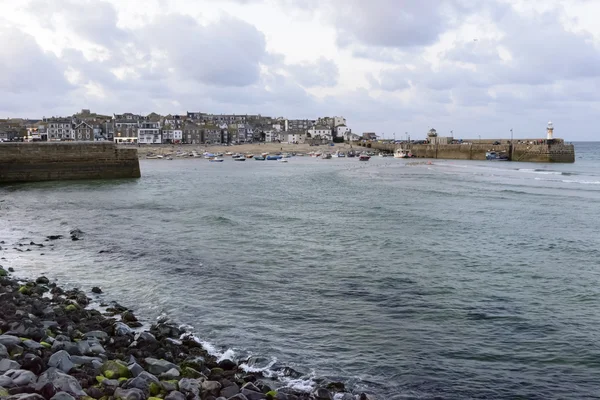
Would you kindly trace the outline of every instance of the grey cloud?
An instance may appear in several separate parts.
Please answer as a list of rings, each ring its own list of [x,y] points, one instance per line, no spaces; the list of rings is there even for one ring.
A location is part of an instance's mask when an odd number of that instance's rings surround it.
[[[305,87],[318,87],[316,86],[328,87],[335,86],[338,80],[339,72],[337,64],[332,60],[331,60],[322,57],[314,62],[295,64],[286,66],[285,68],[298,83]]]
[[[193,18],[181,15],[172,14],[164,16],[140,30],[137,34],[139,39],[148,45],[150,50],[154,49],[166,53],[166,59],[159,61],[177,70],[181,77],[197,81],[208,85],[221,86],[233,86],[240,87],[250,85],[258,81],[260,74],[260,64],[266,57],[266,44],[264,35],[253,26],[244,21],[232,17],[226,16],[215,22],[206,26],[199,25]]]

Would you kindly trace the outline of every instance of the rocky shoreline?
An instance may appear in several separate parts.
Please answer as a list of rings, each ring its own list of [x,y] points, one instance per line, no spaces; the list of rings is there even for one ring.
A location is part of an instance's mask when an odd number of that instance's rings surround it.
[[[330,382],[308,394],[281,385],[278,380],[244,368],[234,360],[214,358],[192,334],[163,318],[151,326],[149,330],[140,330],[141,324],[132,311],[116,303],[108,304],[105,312],[88,308],[91,299],[79,289],[65,290],[41,276],[34,281],[22,281],[0,266],[0,400],[69,400],[73,399],[128,400],[272,400],[374,400],[369,394],[349,394],[342,383]],[[292,368],[283,368],[281,373],[293,377],[296,373]],[[93,288],[92,293],[101,293],[101,288]]]

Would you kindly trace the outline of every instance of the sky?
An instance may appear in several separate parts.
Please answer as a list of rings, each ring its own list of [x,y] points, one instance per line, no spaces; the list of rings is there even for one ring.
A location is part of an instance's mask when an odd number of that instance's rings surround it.
[[[515,138],[544,137],[547,121],[554,122],[556,136],[568,141],[597,139],[596,116],[600,114],[600,27],[595,16],[600,15],[600,0],[157,0],[0,0],[0,118],[36,118],[71,115],[82,109],[109,115],[122,112],[171,114],[193,111],[221,114],[256,114],[293,119],[343,115],[354,133],[375,132],[388,138],[424,138],[431,127],[440,135],[467,138],[508,138],[512,128]]]

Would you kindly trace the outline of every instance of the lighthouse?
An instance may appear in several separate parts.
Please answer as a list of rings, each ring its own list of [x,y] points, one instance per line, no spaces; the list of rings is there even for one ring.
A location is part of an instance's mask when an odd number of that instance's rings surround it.
[[[553,124],[550,120],[547,125],[547,138],[548,140],[552,140],[553,138]]]

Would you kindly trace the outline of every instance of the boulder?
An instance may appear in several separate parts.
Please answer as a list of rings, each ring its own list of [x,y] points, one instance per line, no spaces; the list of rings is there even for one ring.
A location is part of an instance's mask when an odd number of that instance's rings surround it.
[[[51,347],[52,352],[57,352],[61,350],[65,350],[67,352],[71,355],[83,356],[82,355],[81,350],[77,344],[69,341],[63,341],[58,339],[58,336]]]
[[[173,368],[165,372],[160,374],[159,377],[162,380],[173,380],[179,378],[181,374],[180,373],[177,369]]]
[[[22,365],[21,368],[27,370],[31,371],[35,374],[38,375],[42,373],[46,369],[46,365],[44,361],[38,356],[30,353],[24,355],[21,361]]]
[[[0,361],[0,374],[3,374],[10,370],[17,370],[21,368],[21,365],[15,361],[6,358],[1,360]]]
[[[104,363],[100,369],[104,376],[110,379],[127,378],[131,377],[131,373],[129,370],[127,365],[123,362],[119,360],[109,360]]]
[[[232,397],[226,400],[248,400],[248,399],[244,394],[240,393],[236,395]]]
[[[101,331],[91,331],[84,334],[84,339],[87,339],[94,338],[102,342],[108,340],[109,336],[107,332]]]
[[[129,389],[117,388],[114,393],[114,398],[117,400],[144,400],[147,398],[146,397],[142,391],[138,389]]]
[[[372,395],[364,393],[361,393],[359,397],[360,400],[375,400],[375,397]]]
[[[203,374],[195,369],[190,367],[184,367],[182,370],[181,376],[187,378],[191,378],[195,379],[199,378],[203,376]]]
[[[133,332],[131,328],[125,324],[121,322],[117,322],[113,325],[114,333],[117,336],[126,336],[132,334]]]
[[[161,381],[160,384],[163,390],[168,393],[174,391],[178,390],[178,382],[177,380],[173,380],[171,381]]]
[[[80,352],[84,355],[90,356],[94,356],[99,355],[105,353],[105,350],[98,340],[99,339],[91,338],[86,340],[82,340],[77,343]]]
[[[96,287],[93,287],[91,291],[96,294],[101,294],[102,292],[101,288],[94,286]]]
[[[2,344],[0,344],[0,359],[4,358],[8,358],[9,354],[7,348]]]
[[[222,385],[219,382],[215,381],[203,381],[201,385],[202,391],[205,392],[209,393],[215,396],[218,396]]]
[[[44,276],[41,276],[36,279],[36,283],[39,284],[46,285],[50,283],[49,279],[48,278]]]
[[[154,375],[158,375],[169,370],[174,368],[178,371],[180,371],[179,367],[172,363],[165,360],[160,360],[153,358],[148,358],[144,359],[147,365],[147,370]]]
[[[13,382],[11,378],[2,375],[1,377],[0,375],[0,387],[9,388],[13,386]]]
[[[226,371],[232,370],[236,368],[238,364],[233,361],[228,359],[223,359],[225,360],[221,360],[218,364],[219,367]]]
[[[227,399],[239,393],[240,389],[239,388],[236,384],[232,384],[234,385],[227,386],[221,389],[219,395]]]
[[[55,368],[50,368],[39,377],[35,388],[37,392],[41,393],[42,391],[49,397],[50,397],[59,392],[66,392],[76,397],[86,396],[86,393],[82,389],[77,379],[69,375],[63,373]],[[48,396],[51,392],[53,395]]]
[[[60,350],[51,356],[48,362],[48,366],[57,368],[63,372],[68,373],[71,369],[75,367],[75,364],[72,362],[70,354],[64,350]]]
[[[122,313],[121,317],[122,321],[126,323],[129,322],[137,322],[138,320],[136,316],[130,311],[126,311]]]
[[[90,366],[95,367],[95,364],[101,365],[102,363],[102,359],[98,357],[81,356],[77,356],[73,355],[74,356],[70,356],[71,361],[77,366]]]
[[[134,363],[128,365],[127,369],[128,368],[130,372],[133,377],[136,377],[141,374],[144,370],[140,365],[134,362]]]
[[[22,394],[17,394],[7,397],[6,400],[44,400],[46,399],[42,396],[38,394],[34,393],[20,393]]]
[[[136,335],[135,340],[139,342],[155,343],[158,341],[157,340],[154,335],[149,332],[140,332],[140,333]]]
[[[158,385],[160,382],[158,378],[151,374],[143,370],[138,376],[134,378],[129,380],[123,384],[123,389],[138,389],[142,391],[147,395],[149,395],[151,391],[151,384],[153,383]]]
[[[19,387],[30,386],[35,385],[37,379],[36,375],[32,372],[27,370],[18,369],[14,369],[6,372],[4,376],[12,379],[12,385],[15,387]]]
[[[246,389],[247,388],[242,388],[240,392],[240,394],[244,395],[248,400],[261,400],[266,398],[266,395],[261,392],[254,391]]]
[[[29,340],[23,340],[22,345],[23,347],[28,349],[31,350],[39,350],[44,348],[44,346],[39,343],[35,341],[27,339]]]
[[[186,395],[188,397],[195,397],[199,395],[200,391],[200,382],[194,379],[184,378],[179,381],[179,391]]]
[[[333,397],[331,393],[327,389],[323,388],[317,388],[313,393],[314,398],[317,400],[333,400]]]
[[[4,346],[9,350],[15,346],[17,346],[21,344],[21,339],[20,341],[19,337],[3,334],[5,335],[0,335],[0,343]]]
[[[186,398],[184,394],[178,391],[172,391],[166,396],[164,400],[186,400]]]
[[[50,400],[75,400],[75,398],[68,393],[64,392],[59,392],[55,394]]]

